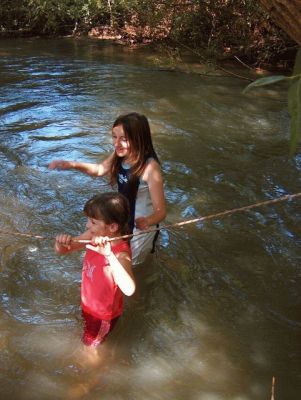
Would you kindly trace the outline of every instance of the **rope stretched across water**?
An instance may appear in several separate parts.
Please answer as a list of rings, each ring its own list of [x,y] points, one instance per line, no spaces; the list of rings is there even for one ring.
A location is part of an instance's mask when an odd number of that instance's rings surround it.
[[[111,238],[107,241],[114,241],[122,239],[127,239],[140,235],[144,234],[158,231],[163,230],[168,230],[190,224],[209,220],[219,218],[239,212],[246,211],[251,209],[276,203],[291,200],[295,198],[301,197],[301,192],[297,193],[291,194],[280,197],[275,199],[263,201],[242,207],[232,209],[205,216],[192,219],[184,221],[161,226],[157,228],[152,228],[147,230],[139,231],[134,233]],[[38,239],[41,240],[55,240],[55,238],[45,237],[43,236],[26,233],[13,232],[5,230],[0,229],[0,233],[3,233],[8,235],[19,236]],[[89,240],[77,240],[73,240],[82,243],[89,243]]]

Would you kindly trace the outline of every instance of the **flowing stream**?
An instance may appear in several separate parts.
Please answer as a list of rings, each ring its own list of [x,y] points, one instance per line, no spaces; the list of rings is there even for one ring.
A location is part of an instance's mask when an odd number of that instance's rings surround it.
[[[0,355],[1,375],[0,398],[19,400],[50,400],[76,398],[110,400],[261,400],[271,398],[272,377],[275,376],[275,400],[298,400],[301,392],[301,200],[297,199],[236,214],[227,217],[161,232],[157,254],[135,269],[138,289],[134,296],[126,299],[124,314],[109,338],[102,346],[96,359],[86,355],[80,340],[82,328],[79,301],[82,254],[59,256],[54,253],[52,237],[61,232],[77,234],[86,227],[82,209],[85,201],[97,192],[110,190],[105,179],[93,179],[74,171],[50,171],[46,167],[53,158],[77,159],[96,163],[112,150],[110,134],[112,123],[119,114],[132,111],[143,113],[149,118],[155,146],[162,162],[168,208],[166,223],[172,223],[254,203],[301,191],[301,155],[288,159],[289,124],[285,88],[270,87],[243,94],[246,81],[231,77],[213,77],[162,70],[153,64],[154,55],[147,49],[133,50],[99,41],[64,39],[0,39],[0,80],[1,84],[0,125],[0,229],[42,235],[50,240],[41,240],[0,233]]]

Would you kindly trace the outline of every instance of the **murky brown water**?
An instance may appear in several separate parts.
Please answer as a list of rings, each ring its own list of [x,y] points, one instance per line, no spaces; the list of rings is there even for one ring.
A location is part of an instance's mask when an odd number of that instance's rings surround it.
[[[270,398],[272,376],[276,377],[276,400],[299,400],[301,388],[301,276],[300,199],[169,232],[162,232],[157,256],[135,270],[139,288],[135,296],[127,300],[124,314],[110,337],[101,349],[97,363],[92,355],[87,360],[82,354],[79,297],[81,257],[78,253],[64,258],[54,255],[51,242],[0,234],[0,331],[1,399],[32,400],[77,398],[111,400],[183,400],[253,400]],[[95,41],[51,40],[0,40],[1,107],[0,112],[0,228],[18,232],[29,232],[53,238],[61,230],[74,234],[81,231],[85,223],[81,210],[86,200],[98,191],[108,190],[104,180],[90,178],[71,171],[62,173],[47,170],[48,164],[54,157],[98,161],[110,150],[110,127],[118,114],[129,111],[138,111],[149,116],[156,148],[162,161],[168,204],[167,224],[301,191],[301,158],[288,159],[288,119],[284,89],[271,88],[243,95],[244,81],[232,78],[219,78],[160,71],[148,62],[152,54],[142,51],[135,52]]]

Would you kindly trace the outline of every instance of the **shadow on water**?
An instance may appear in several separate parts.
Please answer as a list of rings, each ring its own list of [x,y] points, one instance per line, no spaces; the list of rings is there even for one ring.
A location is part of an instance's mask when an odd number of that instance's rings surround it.
[[[276,376],[276,400],[298,400],[301,387],[300,366],[301,296],[300,207],[298,201],[257,209],[229,217],[160,233],[159,253],[134,270],[137,281],[137,293],[126,301],[125,312],[109,338],[96,354],[85,352],[80,340],[82,330],[79,303],[82,254],[59,257],[53,253],[53,237],[62,231],[77,235],[86,223],[81,209],[86,200],[99,191],[110,190],[105,180],[94,179],[69,171],[63,173],[47,170],[48,163],[55,158],[79,159],[96,162],[111,150],[110,127],[118,114],[133,110],[144,113],[150,118],[155,144],[162,162],[168,206],[168,223],[210,214],[300,191],[300,156],[287,160],[288,119],[284,93],[276,90],[260,91],[253,95],[242,96],[244,82],[231,78],[206,78],[195,75],[158,71],[147,64],[148,54],[92,41],[54,40],[0,40],[0,67],[2,88],[0,114],[0,182],[0,229],[42,235],[50,239],[45,241],[0,234],[0,325],[1,397],[19,400],[80,398],[89,399],[255,400],[270,397],[272,377]]]

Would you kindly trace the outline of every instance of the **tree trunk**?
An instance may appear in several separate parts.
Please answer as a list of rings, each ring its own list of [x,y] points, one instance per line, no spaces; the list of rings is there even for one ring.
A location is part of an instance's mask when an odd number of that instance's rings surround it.
[[[114,0],[108,0],[107,2],[108,4],[110,16],[110,25],[112,29],[114,26],[114,17],[112,9],[112,5],[114,2]]]
[[[301,0],[258,0],[261,5],[267,12],[275,23],[281,28],[295,41],[301,46]]]

